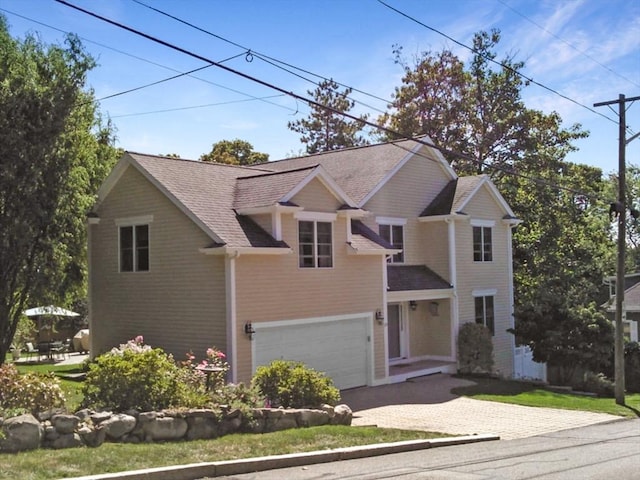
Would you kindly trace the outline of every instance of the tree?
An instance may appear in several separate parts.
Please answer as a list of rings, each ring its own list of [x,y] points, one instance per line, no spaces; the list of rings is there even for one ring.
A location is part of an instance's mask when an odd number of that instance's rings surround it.
[[[352,88],[345,88],[341,93],[337,83],[331,79],[322,81],[315,90],[306,92],[318,103],[327,108],[311,104],[311,112],[308,118],[296,120],[287,124],[289,129],[302,134],[301,142],[306,145],[306,152],[310,154],[350,147],[365,145],[369,142],[359,134],[365,126],[368,115],[362,115],[358,117],[361,121],[349,120],[340,113],[349,113],[355,107],[355,101],[348,98],[352,92]]]
[[[388,112],[379,118],[379,123],[407,137],[428,135],[436,145],[456,153],[456,169],[461,175],[486,172],[495,178],[507,172],[535,147],[532,137],[547,144],[565,146],[571,141],[586,136],[576,124],[568,130],[561,130],[556,113],[546,116],[540,112],[527,109],[522,101],[520,92],[527,84],[519,74],[525,64],[508,56],[500,61],[501,67],[491,68],[497,55],[494,50],[500,39],[500,32],[493,29],[490,33],[480,32],[473,37],[474,54],[468,67],[451,52],[447,50],[438,53],[424,52],[410,65],[402,56],[402,47],[395,47],[396,62],[404,69],[403,84],[395,90]],[[382,133],[383,139],[394,140],[393,135]]]
[[[114,131],[111,124],[100,119],[93,93],[85,89],[86,73],[95,66],[94,60],[86,53],[77,37],[67,36],[65,46],[46,46],[31,35],[20,41],[10,37],[5,19],[0,16],[0,172],[0,306],[0,364],[3,363],[27,303],[68,303],[86,295],[86,216],[93,204],[98,187],[115,162],[119,152],[113,147]]]
[[[594,321],[589,305],[607,300],[602,295],[602,278],[610,270],[613,248],[605,206],[601,200],[605,186],[600,169],[565,162],[566,155],[575,149],[572,142],[588,135],[577,123],[564,129],[560,116],[554,112],[548,114],[526,107],[521,97],[521,90],[528,85],[518,74],[525,65],[509,55],[494,67],[495,49],[500,39],[499,31],[476,33],[473,42],[474,53],[467,66],[449,51],[422,53],[411,66],[402,58],[400,46],[395,48],[396,61],[404,70],[403,85],[397,88],[388,112],[379,119],[382,124],[404,136],[428,135],[436,145],[458,154],[450,157],[460,175],[488,173],[522,222],[514,231],[514,274],[516,310],[516,332],[518,341],[533,348],[534,358],[559,362],[560,356],[552,356],[540,340],[553,336],[556,349],[576,349],[569,334],[576,325],[590,326]],[[581,347],[594,350],[588,342],[580,342]],[[383,139],[394,139],[385,133]]]
[[[212,149],[209,153],[201,155],[199,160],[206,162],[212,162],[235,165],[248,165],[267,162],[269,157],[268,154],[254,151],[251,143],[239,139],[231,140],[223,140],[212,145]]]

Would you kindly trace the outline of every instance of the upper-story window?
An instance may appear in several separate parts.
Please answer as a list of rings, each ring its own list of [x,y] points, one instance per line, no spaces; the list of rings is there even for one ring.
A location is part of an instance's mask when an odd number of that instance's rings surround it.
[[[119,268],[121,272],[144,272],[149,271],[149,255],[150,251],[149,224],[152,220],[152,216],[147,216],[128,219],[116,220],[119,228]]]
[[[492,251],[492,228],[496,222],[490,221],[484,221],[472,220],[473,236],[473,257],[475,262],[490,262],[493,260]]]
[[[404,263],[404,225],[406,224],[406,220],[402,219],[382,217],[377,217],[376,221],[379,225],[379,233],[382,238],[393,245],[394,249],[402,250],[402,251],[391,256],[388,260],[391,263]]]
[[[328,222],[311,220],[302,220],[298,222],[299,234],[299,266],[302,268],[329,268],[333,266],[332,229],[332,223]]]
[[[475,304],[475,322],[479,324],[484,325],[490,330],[492,335],[495,335],[494,306],[494,296],[474,296]]]

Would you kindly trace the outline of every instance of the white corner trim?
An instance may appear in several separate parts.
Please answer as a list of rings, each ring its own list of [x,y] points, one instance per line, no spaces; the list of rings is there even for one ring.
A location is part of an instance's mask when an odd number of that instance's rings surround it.
[[[495,296],[497,293],[497,289],[475,289],[471,292],[473,297],[478,297]]]
[[[496,221],[494,220],[480,219],[471,219],[470,222],[471,226],[480,227],[495,227],[496,223]]]
[[[337,217],[337,213],[323,212],[304,211],[294,212],[294,218],[298,220],[307,221],[313,221],[332,222],[336,221]]]
[[[395,217],[377,216],[375,219],[376,223],[380,225],[388,225],[403,226],[407,224],[407,219],[405,218]]]
[[[115,219],[115,224],[118,226],[123,226],[142,225],[152,223],[154,219],[154,215],[144,215],[142,216],[137,216],[118,218]]]

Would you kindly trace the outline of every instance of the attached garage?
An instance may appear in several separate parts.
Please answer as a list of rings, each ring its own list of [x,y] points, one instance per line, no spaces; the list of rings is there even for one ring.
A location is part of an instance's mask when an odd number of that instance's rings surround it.
[[[279,359],[300,361],[313,369],[326,373],[333,381],[337,388],[344,389],[367,385],[371,369],[371,338],[372,318],[370,314],[275,322],[254,322],[255,334],[252,347],[253,351],[253,372],[259,366],[268,364],[274,360]]]

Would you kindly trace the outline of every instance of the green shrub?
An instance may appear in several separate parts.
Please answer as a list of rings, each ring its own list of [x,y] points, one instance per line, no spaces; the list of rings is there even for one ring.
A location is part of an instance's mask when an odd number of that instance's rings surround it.
[[[65,398],[58,379],[53,373],[43,374],[30,372],[21,375],[14,365],[6,364],[0,367],[0,416],[11,416],[28,412],[33,414],[55,408],[60,408],[64,406]]]
[[[583,381],[571,386],[575,390],[579,390],[596,394],[600,397],[614,397],[614,383],[610,380],[609,380],[605,374],[601,373],[586,372],[583,377]]]
[[[142,337],[138,337],[100,356],[90,365],[83,388],[84,399],[83,406],[98,409],[108,409],[121,412],[131,409],[143,411],[160,410],[171,407],[196,407],[208,402],[204,390],[203,375],[194,370],[182,368],[175,363],[172,356],[167,354],[161,349],[143,345]]]
[[[624,359],[625,357],[625,386],[627,391],[631,393],[640,393],[640,343],[636,342],[628,342],[625,346]]]
[[[493,349],[492,336],[490,330],[484,325],[473,323],[465,323],[460,327],[458,338],[458,371],[462,374],[490,374],[493,370]]]
[[[336,405],[340,398],[339,390],[333,385],[332,380],[322,373],[307,367],[301,362],[282,360],[276,360],[267,366],[258,367],[251,384],[256,387],[265,398],[267,406],[290,408],[317,407],[324,403]]]

